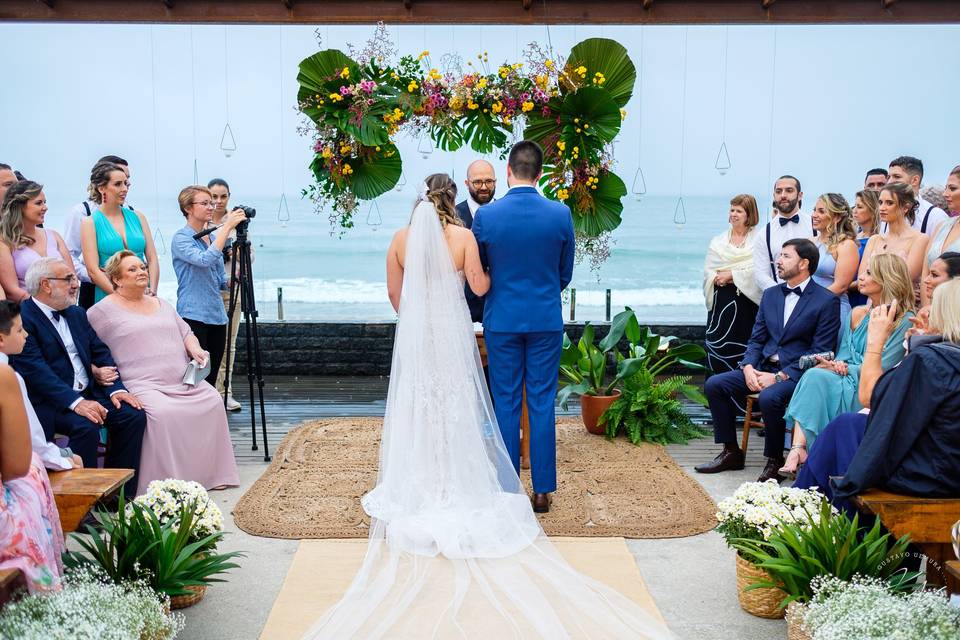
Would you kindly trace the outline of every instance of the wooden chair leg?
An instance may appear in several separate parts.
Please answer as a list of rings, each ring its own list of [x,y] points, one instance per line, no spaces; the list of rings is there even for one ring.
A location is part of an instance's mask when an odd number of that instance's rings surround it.
[[[742,440],[741,447],[744,456],[746,456],[748,446],[750,431],[752,424],[752,417],[754,398],[749,396],[746,399],[746,403],[744,419]]]

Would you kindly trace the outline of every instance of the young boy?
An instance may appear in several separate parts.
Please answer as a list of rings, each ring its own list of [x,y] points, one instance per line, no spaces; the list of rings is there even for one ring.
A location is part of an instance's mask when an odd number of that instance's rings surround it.
[[[62,449],[46,440],[42,426],[30,402],[23,379],[18,373],[16,374],[30,427],[32,448],[43,462],[46,468],[52,470],[62,470],[82,467],[82,460],[68,449]],[[7,300],[0,300],[0,363],[8,364],[8,356],[17,355],[23,350],[27,336],[20,317],[20,309],[18,304]]]

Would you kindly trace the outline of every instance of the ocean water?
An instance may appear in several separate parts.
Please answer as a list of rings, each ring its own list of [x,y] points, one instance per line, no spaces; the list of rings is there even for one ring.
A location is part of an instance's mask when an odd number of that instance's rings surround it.
[[[397,318],[388,301],[385,280],[385,254],[394,232],[408,222],[415,196],[405,191],[385,194],[373,204],[363,203],[355,216],[356,226],[342,237],[332,234],[326,216],[313,213],[311,203],[290,197],[289,220],[281,221],[276,197],[237,200],[233,203],[257,207],[258,214],[249,227],[255,252],[254,279],[258,311],[262,320],[278,319],[278,289],[282,289],[284,319],[294,321],[389,321]],[[643,322],[702,323],[706,317],[701,285],[703,260],[710,238],[727,227],[727,199],[722,197],[684,197],[686,224],[676,225],[673,218],[678,197],[646,196],[639,201],[630,196],[624,200],[623,224],[614,232],[611,256],[597,273],[591,271],[586,260],[576,266],[571,288],[576,288],[576,320],[603,321],[605,316],[605,289],[611,289],[613,315],[629,305]],[[176,284],[170,259],[169,240],[184,221],[178,210],[173,209],[147,214],[161,253],[160,295],[171,302],[176,299]],[[51,210],[47,225],[62,230],[62,219]],[[564,305],[564,318],[570,319],[569,300]],[[136,194],[132,192],[130,200],[137,206]],[[141,208],[150,212],[149,201]]]

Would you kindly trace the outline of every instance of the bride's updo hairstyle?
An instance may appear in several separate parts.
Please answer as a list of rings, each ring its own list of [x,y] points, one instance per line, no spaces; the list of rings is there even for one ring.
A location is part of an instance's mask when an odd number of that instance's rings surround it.
[[[464,226],[456,212],[456,206],[457,186],[446,173],[436,173],[427,177],[424,182],[426,189],[424,200],[433,204],[436,210],[442,226],[444,230],[448,224]]]

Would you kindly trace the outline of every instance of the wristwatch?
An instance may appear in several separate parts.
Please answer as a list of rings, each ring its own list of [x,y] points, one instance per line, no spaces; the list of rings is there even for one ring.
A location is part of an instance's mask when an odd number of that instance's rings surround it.
[[[787,380],[788,376],[782,372],[777,372],[775,375],[775,380],[778,382],[782,382]]]

